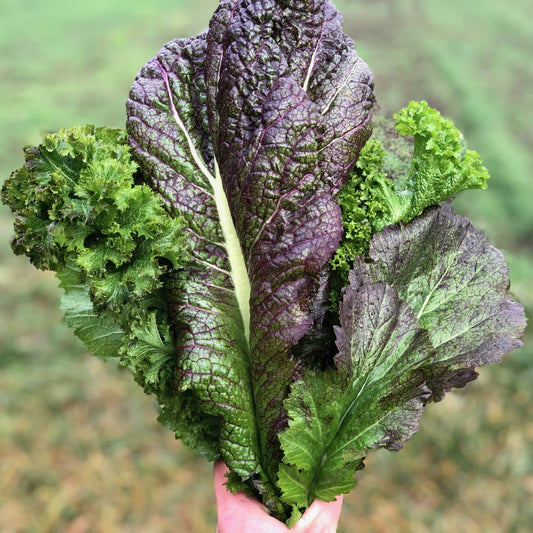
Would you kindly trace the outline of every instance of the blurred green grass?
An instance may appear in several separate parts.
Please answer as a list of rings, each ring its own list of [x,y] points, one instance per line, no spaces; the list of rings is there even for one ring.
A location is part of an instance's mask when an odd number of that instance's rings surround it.
[[[214,531],[215,514],[210,465],[175,442],[171,433],[157,424],[155,406],[119,367],[91,358],[62,323],[55,277],[38,271],[10,252],[11,217],[2,205],[0,215],[0,532],[127,532]],[[470,147],[481,152],[493,176],[488,191],[464,194],[457,204],[460,211],[489,233],[493,244],[504,249],[511,265],[512,289],[531,315],[533,304],[533,283],[531,279],[533,216],[531,209],[533,76],[531,20],[533,5],[525,0],[507,2],[392,0],[361,1],[341,0],[335,3],[345,17],[345,31],[356,40],[358,50],[375,72],[377,97],[384,110],[395,111],[412,99],[425,99],[455,121],[463,131]],[[420,431],[399,454],[380,452],[370,456],[357,488],[346,498],[339,532],[528,532],[533,522],[533,353],[527,336],[525,348],[505,358],[502,364],[481,370],[481,379],[426,410]],[[90,123],[121,127],[125,120],[124,102],[135,73],[166,41],[205,29],[216,0],[158,0],[151,3],[121,0],[97,0],[83,5],[59,0],[0,0],[0,181],[22,163],[22,145],[39,143],[43,133],[72,125]]]

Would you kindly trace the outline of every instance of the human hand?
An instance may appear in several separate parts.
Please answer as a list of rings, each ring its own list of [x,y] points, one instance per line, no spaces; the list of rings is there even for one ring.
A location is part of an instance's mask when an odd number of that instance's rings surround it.
[[[221,461],[217,461],[214,466],[214,476],[218,518],[216,533],[335,533],[341,512],[342,502],[342,495],[334,502],[329,503],[316,501],[312,504],[293,528],[289,529],[285,524],[270,516],[266,508],[257,500],[241,493],[233,494],[227,490],[224,484],[227,480],[225,476],[229,471],[228,467]]]

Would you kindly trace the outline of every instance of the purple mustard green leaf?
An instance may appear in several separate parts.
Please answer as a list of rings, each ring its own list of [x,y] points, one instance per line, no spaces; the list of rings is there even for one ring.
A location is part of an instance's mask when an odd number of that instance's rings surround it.
[[[525,327],[524,309],[511,299],[509,292],[509,271],[503,254],[489,243],[486,234],[472,226],[470,221],[455,214],[448,203],[438,208],[432,208],[409,224],[392,226],[375,235],[370,248],[370,256],[374,262],[373,277],[395,286],[403,300],[409,302],[421,326],[428,330],[435,352],[430,364],[424,366],[433,401],[439,401],[452,387],[462,387],[477,377],[476,367],[500,361],[502,355],[522,346],[520,339]]]
[[[171,214],[185,217],[192,251],[192,259],[189,266],[169,274],[166,284],[169,303],[169,320],[174,330],[178,346],[175,365],[175,387],[178,392],[192,391],[196,402],[205,414],[220,418],[219,431],[220,452],[230,467],[246,478],[259,471],[257,433],[243,320],[233,284],[225,234],[221,223],[215,188],[221,186],[217,180],[212,146],[208,140],[205,85],[202,73],[205,59],[205,36],[201,36],[171,42],[143,68],[132,87],[128,104],[128,128],[132,149],[143,171],[143,179],[163,196]]]
[[[313,150],[320,150],[319,161],[331,187],[338,187],[345,179],[370,133],[370,111],[374,100],[372,74],[363,60],[358,57],[352,40],[342,33],[342,18],[330,1],[320,0],[290,2],[268,0],[263,2],[228,0],[221,3],[211,22],[207,36],[208,50],[206,67],[211,134],[217,147],[222,174],[228,174],[222,168],[239,170],[234,181],[242,181],[244,172],[251,170],[250,164],[261,157],[262,151],[275,134],[282,133],[275,143],[284,144],[286,133],[275,127],[277,122],[294,123],[294,140],[300,145],[301,157],[313,157]],[[271,132],[268,139],[261,139],[266,130]]]
[[[145,181],[162,194],[170,213],[185,218],[193,252],[190,265],[168,276],[167,285],[172,324],[177,338],[176,389],[193,393],[206,413],[220,418],[220,452],[230,467],[246,479],[258,472],[267,486],[274,478],[280,456],[277,434],[287,425],[283,402],[302,362],[291,355],[291,348],[309,331],[317,317],[313,300],[320,292],[320,274],[339,244],[342,232],[341,213],[334,197],[370,133],[370,110],[373,101],[371,73],[342,32],[340,18],[330,2],[252,2],[222,1],[205,35],[171,42],[142,69],[133,85],[127,107],[129,140]]]
[[[283,502],[303,509],[316,498],[329,502],[341,493],[345,493],[355,486],[354,473],[363,466],[363,459],[372,448],[400,449],[405,441],[417,431],[419,419],[429,392],[424,383],[425,374],[418,368],[431,357],[432,349],[427,332],[421,329],[410,307],[400,299],[395,288],[383,282],[372,283],[367,266],[362,261],[358,261],[345,291],[340,310],[341,325],[335,328],[338,351],[335,370],[320,371],[306,370],[301,379],[295,383],[285,404],[290,418],[288,429],[280,435],[284,456],[278,483],[283,492]]]
[[[309,307],[317,290],[318,277],[326,257],[333,254],[338,244],[340,212],[331,195],[345,178],[369,134],[369,110],[373,99],[371,74],[363,61],[358,58],[351,41],[343,35],[339,16],[330,2],[284,2],[239,2],[223,2],[213,20],[208,35],[208,72],[217,72],[216,87],[208,80],[210,117],[217,117],[211,124],[220,170],[252,283],[250,310],[250,339],[253,364],[259,410],[269,410],[267,422],[262,427],[269,428],[262,448],[276,461],[277,432],[285,425],[282,402],[297,368],[297,361],[287,368],[286,353],[315,323]],[[284,364],[277,358],[265,358],[263,353],[275,353],[284,358]]]

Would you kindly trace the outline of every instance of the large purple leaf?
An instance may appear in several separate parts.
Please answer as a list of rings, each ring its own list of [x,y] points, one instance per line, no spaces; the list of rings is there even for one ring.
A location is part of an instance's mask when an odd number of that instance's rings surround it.
[[[281,404],[297,364],[287,365],[287,352],[314,323],[309,304],[316,292],[319,271],[338,246],[340,210],[331,197],[354,162],[369,133],[369,110],[372,99],[370,72],[342,32],[340,16],[329,2],[296,2],[267,2],[223,2],[208,34],[208,71],[218,73],[216,88],[209,82],[209,107],[218,111],[209,115],[217,118],[211,125],[225,188],[240,238],[251,281],[251,343],[257,406],[267,413],[265,452],[275,447],[278,432],[284,425]],[[279,357],[265,357],[265,353],[278,354]],[[316,83],[318,73],[323,83]]]
[[[233,284],[226,243],[214,191],[216,187],[213,150],[208,140],[205,89],[203,74],[205,58],[205,36],[171,42],[143,68],[132,88],[128,108],[128,129],[133,150],[144,171],[144,179],[164,196],[171,213],[186,216],[194,260],[190,267],[171,274],[167,282],[170,311],[179,349],[176,360],[176,388],[181,391],[192,390],[205,413],[230,420],[231,424],[220,423],[220,450],[228,464],[241,475],[247,476],[258,470],[258,447],[254,433],[255,421],[244,330]]]
[[[205,35],[169,43],[138,75],[128,100],[128,128],[133,152],[142,169],[144,179],[163,195],[171,212],[186,218],[194,260],[189,267],[173,274],[168,281],[171,312],[179,347],[176,363],[176,388],[193,391],[206,413],[220,417],[220,452],[229,465],[244,478],[259,471],[264,481],[275,474],[277,435],[285,424],[283,401],[300,364],[289,352],[314,323],[313,300],[319,289],[319,274],[338,246],[342,231],[340,210],[334,197],[370,132],[369,113],[373,98],[371,73],[357,56],[352,42],[342,34],[340,19],[330,2],[222,1]]]

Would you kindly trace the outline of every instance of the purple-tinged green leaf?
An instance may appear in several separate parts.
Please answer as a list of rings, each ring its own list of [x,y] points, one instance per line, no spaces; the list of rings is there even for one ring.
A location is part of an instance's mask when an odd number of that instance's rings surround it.
[[[396,289],[381,282],[371,283],[365,263],[359,262],[353,272],[340,309],[341,326],[336,328],[338,354],[336,358],[337,370],[304,372],[302,379],[294,384],[286,404],[290,420],[288,429],[279,436],[285,456],[279,474],[279,485],[283,492],[283,502],[305,509],[315,498],[330,502],[341,493],[345,493],[355,486],[354,474],[371,448],[399,449],[418,428],[418,421],[429,392],[424,383],[425,375],[417,368],[431,357],[431,347],[427,333],[420,328],[409,306],[399,299]]]
[[[370,449],[380,447],[398,449],[418,430],[418,421],[427,402],[440,400],[450,388],[463,386],[476,376],[475,367],[498,361],[503,354],[521,345],[520,338],[525,326],[524,310],[509,298],[508,269],[501,252],[489,245],[486,235],[473,227],[469,221],[454,214],[449,204],[428,210],[409,224],[388,227],[374,236],[370,248],[372,263],[366,264],[359,258],[351,271],[340,308],[340,327],[335,328],[339,353],[335,358],[336,369],[303,372],[301,379],[294,384],[285,403],[290,419],[288,429],[279,436],[285,456],[280,468],[278,485],[282,491],[282,500],[296,509],[304,509],[316,498],[328,501],[354,486],[353,475]]]
[[[477,377],[476,367],[500,361],[502,355],[522,346],[520,339],[525,327],[524,309],[511,299],[509,292],[509,270],[502,253],[489,244],[486,234],[472,226],[468,220],[455,214],[448,203],[441,207],[429,209],[410,224],[389,227],[375,236],[371,244],[370,256],[374,261],[373,277],[396,287],[401,298],[410,304],[421,326],[428,330],[435,352],[432,362],[424,367],[432,394],[432,400],[439,401],[452,387],[462,387]]]

